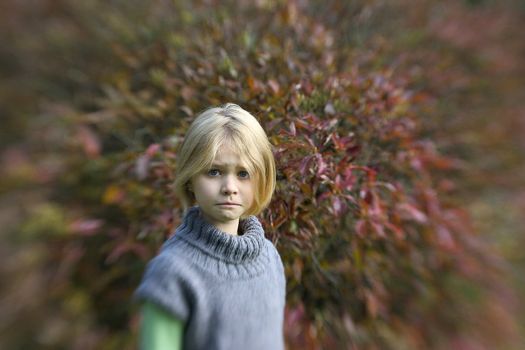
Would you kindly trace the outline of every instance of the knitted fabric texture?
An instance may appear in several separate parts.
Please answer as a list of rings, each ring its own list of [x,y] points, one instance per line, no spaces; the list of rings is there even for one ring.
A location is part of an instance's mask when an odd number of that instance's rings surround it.
[[[192,207],[186,214],[182,223],[171,238],[165,242],[159,254],[149,262],[142,282],[134,294],[137,300],[148,300],[160,306],[185,323],[184,349],[244,349],[261,349],[275,350],[284,349],[283,326],[285,299],[285,281],[283,265],[280,256],[271,242],[265,238],[263,229],[256,217],[252,216],[240,221],[240,232],[238,237],[221,231],[204,220],[198,207]]]

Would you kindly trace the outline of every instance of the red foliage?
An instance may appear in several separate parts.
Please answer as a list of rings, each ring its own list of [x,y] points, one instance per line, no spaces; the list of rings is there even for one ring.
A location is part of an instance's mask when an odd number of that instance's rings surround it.
[[[89,315],[90,341],[133,347],[128,326],[136,327],[130,296],[138,282],[146,262],[180,223],[181,207],[171,188],[180,140],[198,111],[228,101],[238,103],[256,115],[270,136],[278,168],[278,185],[273,201],[261,217],[267,233],[283,256],[287,279],[286,340],[290,348],[389,348],[398,343],[417,348],[436,347],[442,337],[463,345],[457,330],[471,322],[462,312],[467,305],[484,306],[482,299],[488,285],[497,285],[498,259],[471,230],[467,213],[446,198],[456,189],[448,175],[465,170],[463,162],[441,154],[421,126],[430,94],[409,89],[414,70],[397,69],[396,62],[378,63],[382,56],[373,37],[360,46],[347,34],[374,9],[366,2],[353,4],[329,0],[326,4],[246,2],[208,7],[208,2],[182,3],[154,2],[128,7],[103,2],[83,5],[68,1],[30,9],[20,4],[19,13],[46,12],[45,23],[55,23],[42,37],[44,45],[17,46],[17,52],[39,54],[45,64],[35,69],[40,83],[55,77],[47,99],[54,102],[38,106],[40,114],[56,117],[51,133],[34,132],[33,148],[42,140],[61,156],[60,165],[45,174],[54,200],[66,214],[47,226],[65,224],[66,228],[47,242],[52,253],[46,262],[59,267],[50,286],[49,300],[55,302],[68,298],[85,300],[69,308],[63,319],[73,319],[78,315]],[[74,64],[67,75],[58,73],[73,60]],[[67,28],[60,36],[52,29]],[[61,344],[74,341],[64,336]]]

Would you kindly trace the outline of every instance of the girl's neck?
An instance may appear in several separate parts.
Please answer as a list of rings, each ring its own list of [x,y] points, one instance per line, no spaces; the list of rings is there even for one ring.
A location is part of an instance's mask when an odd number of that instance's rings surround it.
[[[203,213],[203,216],[206,221],[214,226],[218,229],[228,234],[230,234],[236,236],[238,235],[239,221],[239,219],[234,220],[225,222],[213,222],[206,217],[206,214]]]
[[[223,223],[215,225],[218,229],[226,233],[237,236],[238,235],[239,219],[235,220],[237,221],[221,224]]]

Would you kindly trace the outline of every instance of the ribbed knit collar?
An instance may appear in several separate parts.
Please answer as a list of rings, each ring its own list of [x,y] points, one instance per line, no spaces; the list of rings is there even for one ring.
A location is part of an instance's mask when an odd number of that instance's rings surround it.
[[[264,244],[264,231],[258,219],[254,216],[250,216],[239,223],[240,231],[242,235],[237,236],[225,233],[206,221],[202,216],[199,207],[192,207],[186,213],[182,224],[178,227],[174,236],[183,239],[188,243],[216,258],[235,264],[247,262],[256,258],[262,251]]]

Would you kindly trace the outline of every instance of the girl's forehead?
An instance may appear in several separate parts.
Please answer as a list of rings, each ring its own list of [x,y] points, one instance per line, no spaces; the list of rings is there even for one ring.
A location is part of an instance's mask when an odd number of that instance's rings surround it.
[[[227,166],[247,166],[246,157],[238,150],[234,148],[228,144],[222,144],[218,149],[213,160],[213,164]]]

